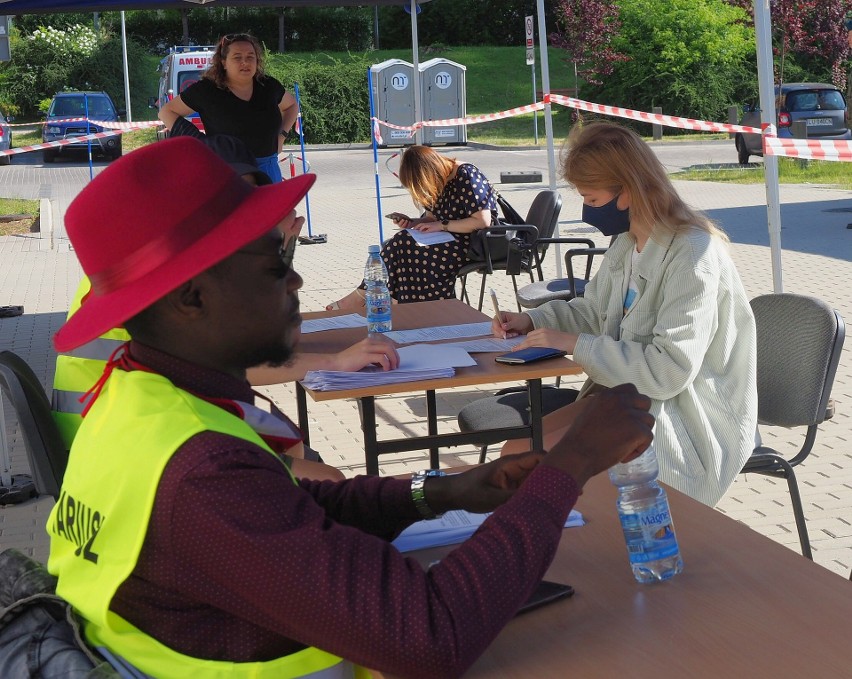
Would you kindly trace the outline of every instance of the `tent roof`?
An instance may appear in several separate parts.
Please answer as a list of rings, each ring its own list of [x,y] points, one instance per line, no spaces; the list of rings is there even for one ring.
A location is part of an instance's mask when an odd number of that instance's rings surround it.
[[[113,11],[139,9],[163,9],[236,6],[274,6],[292,8],[315,6],[402,5],[409,4],[404,0],[247,0],[242,1],[232,0],[0,0],[0,13],[9,15],[22,14],[51,13],[90,11]],[[419,4],[430,0],[418,0]]]

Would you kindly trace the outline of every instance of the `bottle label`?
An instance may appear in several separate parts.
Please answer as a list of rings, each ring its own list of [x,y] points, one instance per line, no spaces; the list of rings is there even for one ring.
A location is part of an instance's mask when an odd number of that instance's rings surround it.
[[[631,563],[647,563],[676,556],[679,550],[670,515],[667,499],[662,497],[644,511],[634,514],[620,513],[620,519],[626,542]]]

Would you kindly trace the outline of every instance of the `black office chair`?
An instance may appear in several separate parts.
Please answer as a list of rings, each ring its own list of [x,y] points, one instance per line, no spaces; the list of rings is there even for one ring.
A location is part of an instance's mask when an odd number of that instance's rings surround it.
[[[834,414],[830,395],[845,336],[845,324],[839,313],[819,299],[801,295],[784,293],[759,296],[751,301],[757,329],[757,380],[759,424],[789,428],[806,427],[805,438],[799,451],[789,459],[777,451],[765,445],[756,448],[740,473],[757,473],[786,479],[803,555],[812,560],[810,543],[797,481],[793,468],[803,462],[812,450],[819,425]]]
[[[565,269],[565,278],[542,280],[531,283],[519,289],[516,294],[518,303],[522,308],[535,308],[550,301],[559,300],[569,300],[584,295],[586,285],[591,278],[593,265],[595,257],[604,255],[609,248],[597,247],[594,241],[584,238],[552,238],[549,242],[564,244],[581,245],[585,247],[567,249],[564,255]],[[585,258],[585,264],[582,275],[575,274],[574,259]]]
[[[49,401],[41,384],[27,363],[13,352],[4,351],[0,353],[0,388],[10,401],[17,414],[34,483],[38,493],[49,495],[57,499],[68,460],[68,454],[57,426],[53,419]]]
[[[525,225],[501,225],[483,229],[486,244],[484,261],[471,262],[463,266],[459,272],[461,283],[461,300],[470,303],[466,288],[467,276],[472,273],[481,273],[481,286],[477,309],[482,310],[486,283],[486,276],[502,269],[511,277],[516,296],[518,290],[515,277],[521,273],[529,274],[531,282],[535,281],[535,273],[543,281],[541,262],[557,227],[563,201],[557,191],[543,190],[537,194],[527,214]],[[503,248],[500,257],[492,257],[489,241],[509,239],[508,249]]]

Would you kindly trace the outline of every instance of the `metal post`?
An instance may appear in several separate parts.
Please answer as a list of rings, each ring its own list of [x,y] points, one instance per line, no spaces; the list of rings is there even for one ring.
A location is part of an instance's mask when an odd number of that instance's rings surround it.
[[[420,87],[419,58],[418,33],[417,24],[417,7],[416,0],[410,0],[411,25],[413,49],[413,76],[414,98],[414,117],[415,123],[420,122],[422,118],[422,105]],[[415,144],[422,144],[423,134],[421,126],[415,131]]]
[[[370,114],[370,125],[374,165],[374,172],[377,208],[377,215],[379,231],[379,239],[380,243],[384,243],[383,231],[380,181],[378,159],[378,141],[376,137],[376,131],[379,125],[373,120],[376,116],[371,71],[369,66],[367,70],[368,90],[368,94]]]
[[[656,124],[652,124],[652,136],[654,141],[658,141],[662,140],[663,132],[662,125],[654,123]],[[651,112],[655,115],[662,115],[662,107],[653,107]]]
[[[546,96],[550,94],[549,67],[547,48],[547,36],[545,18],[544,0],[537,0],[537,11],[543,91]],[[545,119],[545,128],[548,144],[548,154],[549,186],[551,190],[556,190],[556,163],[553,136],[553,129],[551,105],[548,101],[544,107]],[[560,244],[554,243],[556,259],[556,278],[562,278],[562,261]],[[559,235],[557,226],[555,237]]]
[[[126,110],[126,120],[128,123],[132,122],[132,114],[130,94],[129,74],[127,52],[127,46],[125,22],[125,12],[121,11],[120,15],[123,65],[124,79],[124,87]]]
[[[765,131],[769,125],[772,130],[776,130],[776,118],[770,11],[770,0],[754,0],[754,12],[757,43],[757,58],[762,127]],[[773,289],[775,293],[783,292],[781,252],[781,226],[779,181],[777,156],[764,153],[764,166],[767,201],[767,211],[773,278]]]
[[[535,64],[531,65],[532,81],[532,103],[535,104],[536,102],[537,87],[536,86],[536,73]],[[539,142],[538,131],[537,111],[533,111],[534,129],[534,141],[537,146]]]

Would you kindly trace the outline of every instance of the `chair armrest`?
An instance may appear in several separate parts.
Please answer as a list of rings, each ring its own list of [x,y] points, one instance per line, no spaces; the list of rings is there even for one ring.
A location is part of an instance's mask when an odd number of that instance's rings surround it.
[[[517,247],[521,251],[531,248],[532,244],[538,239],[538,228],[534,225],[517,225],[499,224],[487,227],[481,230],[484,235],[484,246],[488,273],[493,273],[493,263],[489,245],[489,239],[496,238],[504,238]],[[523,239],[517,237],[518,232],[524,234]]]
[[[596,255],[604,255],[608,248],[595,248],[585,248],[571,249],[565,252],[564,258],[569,289],[573,297],[577,297],[576,284],[577,277],[574,272],[573,259],[576,257],[587,257],[584,280],[587,281],[591,278],[591,271],[593,260]]]

